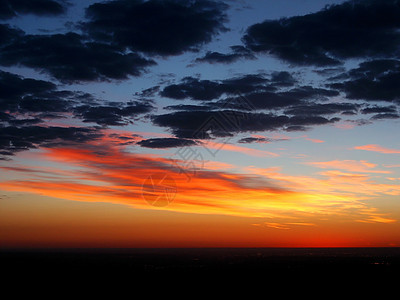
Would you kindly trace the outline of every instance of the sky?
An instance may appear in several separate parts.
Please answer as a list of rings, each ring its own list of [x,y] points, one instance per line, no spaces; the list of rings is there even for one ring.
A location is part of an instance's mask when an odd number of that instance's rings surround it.
[[[73,0],[2,0],[0,8],[0,248],[20,248],[231,247],[400,247],[400,144],[399,125],[400,87],[400,1],[394,0],[288,0],[276,1],[224,0],[146,0],[77,1]]]

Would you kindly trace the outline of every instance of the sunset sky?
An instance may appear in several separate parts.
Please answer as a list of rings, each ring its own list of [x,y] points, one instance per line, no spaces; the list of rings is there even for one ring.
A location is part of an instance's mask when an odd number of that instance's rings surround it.
[[[400,247],[400,0],[279,0],[252,1],[248,0],[163,0],[87,0],[8,0],[0,2],[0,248],[80,247]]]

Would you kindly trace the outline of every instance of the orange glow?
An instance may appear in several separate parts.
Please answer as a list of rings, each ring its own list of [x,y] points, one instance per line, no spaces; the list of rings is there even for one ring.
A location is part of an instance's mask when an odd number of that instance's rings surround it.
[[[326,230],[324,223],[340,220],[354,224],[384,224],[397,227],[396,217],[380,211],[366,200],[382,195],[391,196],[400,195],[400,185],[376,182],[370,175],[383,173],[373,164],[366,161],[336,161],[309,163],[310,165],[327,170],[315,177],[286,175],[278,167],[262,168],[250,167],[242,168],[226,163],[206,161],[201,169],[183,169],[184,162],[155,155],[131,153],[117,140],[108,137],[103,140],[81,147],[49,148],[35,154],[38,161],[66,165],[63,169],[40,166],[19,166],[15,164],[5,170],[19,174],[18,179],[9,179],[0,183],[0,189],[11,192],[26,193],[48,197],[75,201],[79,203],[107,204],[122,205],[135,211],[142,211],[148,214],[170,213],[176,215],[178,222],[188,222],[187,215],[196,220],[213,216],[218,220],[229,219],[223,232],[225,238],[221,240],[220,236],[221,232],[195,222],[194,227],[186,231],[181,229],[170,233],[170,238],[175,239],[174,246],[203,246],[207,245],[232,246],[257,245],[262,246],[297,246],[306,245],[323,246],[356,245],[346,244],[350,237],[339,238],[340,226],[335,224],[336,232],[332,232],[329,239],[322,240],[315,237]],[[167,175],[172,179],[176,190],[172,190],[171,201],[168,206],[158,206],[147,198],[148,193],[163,193],[163,187],[153,190],[150,178],[160,178]],[[126,229],[120,231],[110,235],[120,237],[119,242],[109,238],[109,242],[131,246]],[[163,245],[163,238],[159,235],[151,232],[151,226],[146,223],[149,239]],[[185,235],[193,230],[197,232],[195,240]],[[284,239],[279,233],[271,234],[271,230],[288,232]],[[91,230],[78,234],[80,242]],[[197,226],[208,232],[207,237],[202,233],[196,231]],[[143,246],[153,246],[142,237]],[[99,230],[104,226],[96,221],[91,226],[98,226]],[[295,234],[302,231],[302,240],[297,239]],[[120,225],[118,220],[114,220],[116,228]],[[151,216],[147,222],[155,222]],[[160,199],[157,194],[151,199]],[[201,240],[207,240],[207,244],[202,244]],[[271,236],[266,238],[265,231]],[[241,232],[239,236],[231,234]],[[13,240],[10,232],[9,241]]]
[[[298,213],[327,214],[351,214],[361,218],[369,218],[367,207],[361,200],[367,195],[374,195],[381,193],[396,195],[400,194],[400,187],[392,184],[379,184],[374,182],[366,175],[354,174],[335,171],[328,171],[321,174],[329,179],[322,179],[300,176],[291,176],[280,173],[278,168],[267,169],[247,168],[247,173],[230,173],[217,169],[226,165],[217,164],[209,169],[187,170],[177,168],[173,161],[161,157],[128,153],[117,147],[103,147],[103,149],[88,149],[65,148],[49,149],[44,153],[46,159],[75,166],[76,170],[70,171],[57,181],[39,177],[35,180],[18,180],[2,182],[0,186],[3,190],[30,192],[63,199],[82,201],[104,202],[124,204],[139,208],[151,208],[142,197],[143,190],[150,187],[143,186],[146,179],[152,175],[168,174],[176,183],[177,193],[173,203],[163,209],[177,212],[227,215],[247,217],[290,218],[296,221]],[[374,167],[365,162],[358,164],[345,162],[343,166],[364,171],[365,167]],[[328,167],[333,162],[327,162],[322,167]],[[360,185],[364,186],[362,190],[357,190]],[[353,179],[348,181],[349,176]]]

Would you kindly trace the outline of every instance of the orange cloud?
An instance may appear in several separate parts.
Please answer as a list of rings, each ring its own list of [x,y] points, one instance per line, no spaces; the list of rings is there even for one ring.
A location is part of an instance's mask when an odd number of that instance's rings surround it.
[[[325,141],[317,139],[307,138],[305,139],[314,143],[324,143]]]
[[[210,149],[227,151],[236,152],[244,154],[251,156],[260,157],[277,157],[280,155],[279,154],[263,150],[260,150],[231,144],[225,143],[220,143],[209,141],[205,141],[207,142],[203,142],[203,146]]]
[[[254,176],[221,172],[214,170],[223,165],[219,164],[212,166],[212,161],[205,164],[210,169],[202,170],[195,170],[180,168],[172,160],[155,156],[134,154],[126,152],[118,147],[93,147],[89,145],[86,149],[68,148],[56,148],[48,149],[44,154],[46,159],[60,163],[67,164],[70,169],[73,165],[75,170],[64,176],[50,179],[38,174],[34,179],[8,181],[0,183],[0,188],[7,190],[31,192],[59,198],[81,201],[101,201],[131,205],[142,208],[150,208],[142,196],[145,182],[147,177],[167,173],[176,183],[178,190],[174,203],[167,208],[176,211],[198,213],[206,213],[236,215],[250,215],[249,209],[254,209],[255,216],[273,215],[262,208],[260,201],[263,197],[268,198],[274,203],[279,203],[279,198],[286,194],[297,195],[280,187],[269,186],[264,182],[255,180]],[[187,176],[192,176],[191,181],[187,182]],[[26,169],[14,169],[25,173]],[[149,188],[145,186],[145,191]]]
[[[367,174],[361,174],[334,170],[330,170],[325,172],[319,173],[323,178],[308,176],[295,176],[281,173],[280,168],[259,168],[250,166],[244,169],[247,170],[245,171],[254,173],[264,177],[270,182],[279,184],[283,186],[289,187],[294,190],[306,193],[343,196],[351,196],[355,201],[347,203],[350,205],[356,205],[360,203],[355,200],[360,200],[373,197],[380,195],[400,195],[400,186],[393,184],[383,184],[375,181]]]
[[[400,154],[400,150],[387,148],[383,147],[379,145],[373,144],[368,144],[370,145],[358,146],[354,147],[354,149],[358,150],[362,150],[376,152],[387,154]]]
[[[359,161],[351,160],[332,160],[334,161],[318,162],[307,162],[303,164],[305,164],[314,166],[319,168],[328,169],[334,169],[345,170],[350,172],[371,173],[380,173],[385,174],[392,173],[389,171],[380,170],[376,170],[374,169],[378,166],[377,165],[364,160]]]
[[[280,223],[274,222],[264,222],[260,224],[259,223],[251,224],[254,226],[266,227],[278,229],[285,229],[283,230],[291,229],[291,228],[293,225],[298,226],[316,226],[316,225],[312,223],[298,222],[284,222]]]
[[[105,144],[100,141],[87,145],[83,148],[74,147],[50,148],[36,154],[37,162],[44,161],[47,165],[52,162],[66,167],[60,172],[58,167],[54,170],[58,176],[37,173],[33,176],[27,176],[27,168],[33,172],[44,170],[41,166],[10,170],[19,173],[18,180],[8,180],[0,183],[0,188],[4,190],[34,193],[68,200],[117,203],[144,209],[160,209],[186,213],[228,215],[232,216],[268,218],[270,225],[277,223],[284,227],[292,227],[303,222],[304,214],[315,216],[340,215],[346,214],[357,220],[371,221],[386,217],[369,210],[367,205],[362,200],[366,199],[366,193],[373,195],[379,193],[400,194],[400,188],[395,185],[378,184],[370,181],[368,176],[353,176],[350,182],[346,173],[324,173],[325,179],[302,176],[292,176],[281,173],[280,168],[263,169],[252,167],[247,168],[245,173],[221,171],[227,165],[207,161],[201,169],[192,169],[186,162],[164,158],[160,156],[132,153],[105,138]],[[159,205],[159,201],[171,202],[168,206],[160,208],[149,204]],[[360,165],[367,169],[375,167],[365,162]],[[53,171],[47,167],[46,171]]]
[[[325,141],[318,139],[309,138],[307,135],[304,135],[299,138],[303,138],[314,143],[324,143]]]
[[[396,220],[388,217],[378,212],[376,208],[365,208],[363,209],[368,216],[367,218],[361,220],[357,220],[358,222],[371,223],[392,223],[396,222]]]

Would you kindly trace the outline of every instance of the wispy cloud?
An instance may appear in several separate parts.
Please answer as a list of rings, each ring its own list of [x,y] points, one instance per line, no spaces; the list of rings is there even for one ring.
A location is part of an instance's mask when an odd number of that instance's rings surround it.
[[[400,150],[398,149],[394,149],[386,148],[376,144],[368,144],[370,145],[357,146],[353,148],[357,150],[362,150],[376,152],[387,154],[400,154]]]
[[[57,177],[51,177],[38,173],[34,177],[25,175],[37,171],[44,171],[41,167],[22,168],[10,170],[19,173],[18,180],[7,180],[0,183],[0,189],[11,191],[27,192],[76,201],[105,202],[123,204],[141,209],[161,209],[148,204],[143,197],[144,192],[153,188],[146,179],[168,175],[178,188],[173,202],[163,209],[182,213],[211,214],[258,218],[269,218],[271,227],[274,223],[279,223],[281,227],[289,227],[303,223],[313,223],[302,219],[306,213],[317,218],[329,215],[346,215],[356,220],[373,221],[375,217],[386,218],[384,214],[378,216],[376,211],[367,210],[371,207],[362,201],[377,194],[400,195],[399,185],[380,184],[373,181],[365,174],[360,174],[348,181],[349,173],[326,172],[324,179],[307,176],[293,176],[282,173],[279,167],[265,169],[249,167],[242,172],[226,170],[226,165],[209,162],[188,181],[182,170],[176,167],[172,160],[156,155],[147,155],[128,152],[124,146],[118,146],[106,139],[106,144],[88,144],[82,147],[49,148],[36,154],[38,161],[54,162],[68,166],[68,173],[59,173]],[[375,167],[365,162],[355,166],[367,169]],[[52,171],[47,167],[45,171]]]
[[[210,141],[205,141],[201,143],[203,144],[203,146],[210,149],[219,150],[234,152],[245,154],[250,156],[261,157],[276,157],[280,156],[279,154],[272,152],[264,150],[262,150],[231,144],[225,143],[221,143]]]
[[[313,223],[301,222],[262,222],[264,223],[259,223],[251,224],[254,226],[265,227],[277,229],[286,230],[290,229],[294,226],[315,226],[317,225]]]
[[[325,141],[319,139],[305,138],[305,139],[314,143],[324,143]]]
[[[384,174],[391,173],[390,171],[380,170],[376,169],[377,165],[364,160],[359,161],[353,160],[332,160],[334,161],[316,162],[305,162],[304,164],[310,165],[319,168],[326,169],[330,169],[343,170],[351,172],[370,173],[379,173]]]

